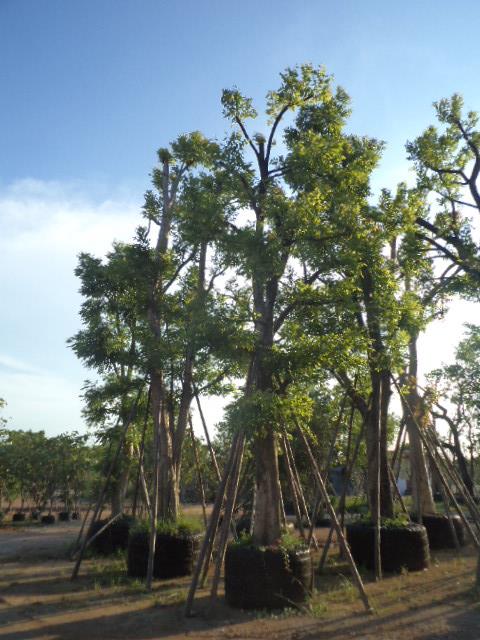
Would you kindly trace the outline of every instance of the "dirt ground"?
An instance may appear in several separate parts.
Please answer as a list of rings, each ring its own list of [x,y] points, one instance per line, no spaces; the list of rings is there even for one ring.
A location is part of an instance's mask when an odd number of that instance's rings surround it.
[[[280,613],[238,611],[225,605],[222,597],[211,607],[207,589],[200,591],[196,603],[197,616],[187,619],[182,615],[189,581],[184,579],[156,582],[152,593],[146,593],[141,582],[126,577],[124,560],[120,557],[108,559],[89,558],[83,563],[78,581],[69,581],[73,564],[65,556],[78,534],[78,523],[0,529],[0,640],[160,639],[258,639],[301,640],[328,639],[345,640],[349,638],[415,640],[480,640],[480,595],[474,590],[475,552],[470,546],[458,556],[453,552],[436,553],[429,571],[387,577],[380,583],[374,583],[368,575],[364,576],[369,597],[376,611],[372,616],[365,613],[350,579],[347,567],[339,562],[333,553],[328,574],[317,577],[316,591],[308,612],[287,611]],[[319,530],[320,536],[324,537],[326,530]]]

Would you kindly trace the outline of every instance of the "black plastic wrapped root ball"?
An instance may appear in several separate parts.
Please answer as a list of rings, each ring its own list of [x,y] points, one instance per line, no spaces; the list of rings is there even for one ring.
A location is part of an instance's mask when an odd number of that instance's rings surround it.
[[[55,517],[53,514],[49,514],[41,517],[41,523],[43,524],[50,525],[55,523]]]
[[[25,513],[19,512],[15,513],[14,513],[12,517],[12,522],[21,522],[25,521],[26,518]]]
[[[118,550],[127,550],[130,530],[136,521],[132,516],[126,515],[122,515],[105,529],[92,541],[91,546],[92,550],[103,555],[110,555],[114,553]],[[100,520],[94,524],[89,537],[91,537],[98,532],[107,524],[108,520]]]
[[[153,576],[157,578],[162,579],[191,575],[198,556],[202,534],[175,534],[157,533],[155,550]],[[150,533],[145,529],[131,531],[128,547],[127,560],[127,571],[129,576],[141,578],[146,577],[147,571]]]
[[[252,545],[234,544],[228,546],[225,559],[225,595],[227,603],[232,606],[245,609],[258,608],[276,609],[305,603],[311,593],[313,576],[311,556],[309,550],[305,549],[288,551],[280,547],[260,548]]]
[[[455,548],[455,541],[451,529],[448,516],[443,514],[430,514],[422,516],[422,524],[426,527],[430,548],[431,550],[450,549]],[[456,514],[451,516],[459,544],[463,547],[466,543],[465,527],[459,515]],[[412,519],[417,520],[416,516],[412,516]]]
[[[428,567],[430,558],[427,532],[423,525],[411,523],[405,525],[393,526],[381,526],[381,547],[382,569],[388,572],[399,572],[404,568],[410,571],[419,571]],[[347,538],[354,560],[359,564],[370,570],[374,570],[374,557],[375,529],[372,524],[364,523],[354,523],[346,526]]]

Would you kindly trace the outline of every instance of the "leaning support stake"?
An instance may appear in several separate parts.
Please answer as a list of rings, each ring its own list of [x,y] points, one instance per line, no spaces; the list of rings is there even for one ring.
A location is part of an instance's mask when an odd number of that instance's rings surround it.
[[[435,455],[435,450],[433,449],[429,440],[424,434],[422,429],[418,423],[408,402],[403,397],[398,384],[392,374],[392,380],[396,389],[399,394],[400,398],[404,400],[406,406],[409,412],[412,417],[412,421],[416,428],[422,442],[433,464],[435,470],[445,490],[447,496],[457,512],[471,537],[476,548],[480,549],[480,544],[477,537],[464,513],[453,494],[440,466]]]
[[[363,603],[367,612],[373,613],[373,609],[369,602],[362,580],[355,563],[331,502],[322,477],[308,442],[298,420],[294,416],[294,422],[313,469],[318,486],[337,534],[337,537],[350,567],[353,579],[356,585]]]
[[[208,520],[207,516],[206,507],[205,493],[202,470],[201,469],[195,437],[193,427],[191,415],[189,415],[188,419],[191,438],[192,442],[192,446],[196,468],[201,497],[202,510],[205,527],[206,528],[208,524]]]
[[[283,427],[283,441],[287,465],[291,470],[288,472],[292,474],[292,480],[294,488],[293,494],[295,494],[295,490],[298,498],[298,508],[301,514],[301,517],[299,523],[299,528],[302,538],[305,538],[305,534],[303,524],[303,515],[305,518],[306,525],[309,530],[309,535],[307,539],[307,543],[309,547],[312,543],[317,551],[319,547],[318,542],[314,534],[315,520],[310,519],[304,493],[302,488],[300,476],[295,461],[294,455],[288,437],[286,429]]]
[[[284,460],[287,473],[287,477],[294,508],[297,524],[301,537],[305,540],[305,533],[303,525],[303,515],[300,509],[299,499],[297,491],[297,487],[294,479],[290,461],[289,452],[287,448],[285,435],[283,436],[282,441],[285,456]]]
[[[98,537],[111,525],[119,518],[120,518],[122,514],[118,513],[113,517],[106,522],[97,532],[86,541],[85,545],[85,549],[89,547],[97,537]]]
[[[243,436],[239,440],[235,458],[233,468],[228,485],[224,515],[224,519],[222,523],[217,550],[214,573],[212,581],[210,597],[210,604],[212,604],[217,595],[220,578],[221,569],[224,559],[228,538],[229,528],[236,501],[238,489],[244,449],[244,440]]]
[[[71,577],[72,582],[77,578],[90,533],[94,524],[101,513],[103,503],[110,480],[124,444],[125,438],[129,427],[134,418],[143,388],[143,384],[139,389],[133,406],[126,422],[123,428],[114,458],[111,460],[102,490],[97,500],[88,531],[83,540]],[[120,418],[115,425],[118,426]]]
[[[202,570],[207,570],[218,526],[221,508],[224,500],[227,483],[231,474],[237,448],[239,438],[241,434],[237,432],[235,435],[230,449],[229,458],[226,464],[216,496],[212,512],[209,523],[202,545],[192,578],[187,598],[185,609],[185,616],[191,616],[194,597],[200,581]]]

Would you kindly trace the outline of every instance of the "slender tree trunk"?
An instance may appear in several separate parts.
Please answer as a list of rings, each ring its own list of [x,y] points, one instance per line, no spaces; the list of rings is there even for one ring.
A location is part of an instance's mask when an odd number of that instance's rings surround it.
[[[388,408],[390,391],[388,386],[384,384],[389,372],[379,373],[373,370],[371,374],[372,390],[372,398],[366,421],[367,471],[368,493],[369,504],[372,515],[376,512],[377,498],[377,484],[378,464],[380,467],[379,471],[380,477],[380,516],[386,518],[392,518],[394,514],[393,498],[391,489],[388,465],[387,436],[387,430]],[[382,388],[385,388],[385,393],[382,401]]]

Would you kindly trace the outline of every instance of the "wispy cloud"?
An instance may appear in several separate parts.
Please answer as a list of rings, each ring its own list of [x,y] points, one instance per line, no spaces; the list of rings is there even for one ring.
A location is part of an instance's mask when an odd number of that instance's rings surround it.
[[[42,375],[42,371],[39,369],[31,365],[16,358],[0,353],[0,368],[9,373],[17,374],[21,374]]]

